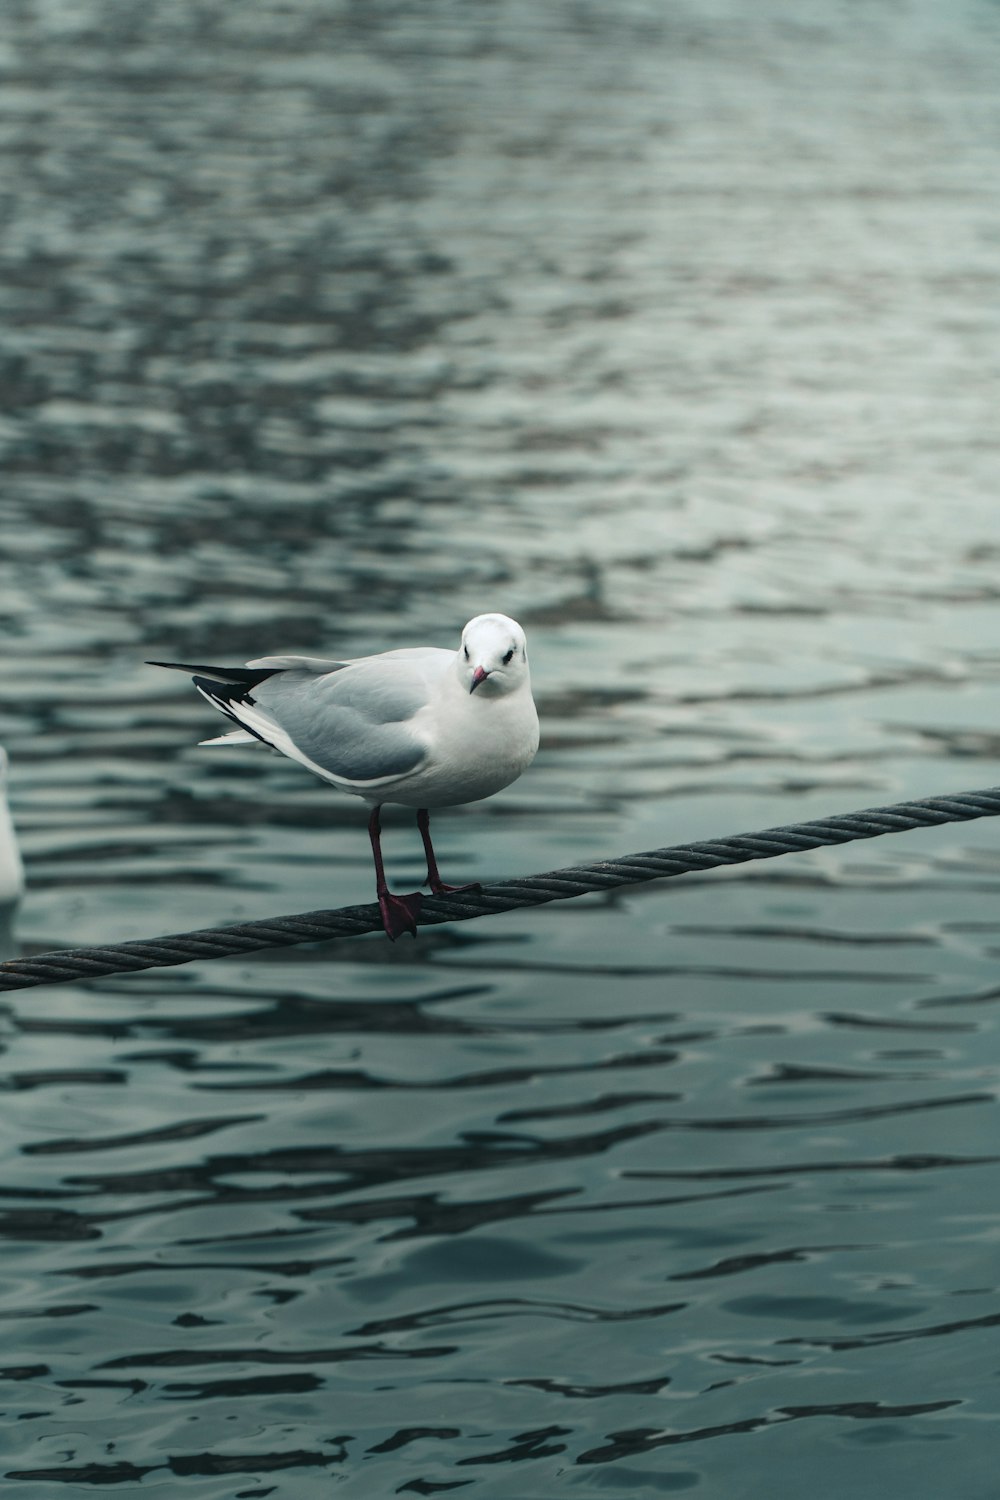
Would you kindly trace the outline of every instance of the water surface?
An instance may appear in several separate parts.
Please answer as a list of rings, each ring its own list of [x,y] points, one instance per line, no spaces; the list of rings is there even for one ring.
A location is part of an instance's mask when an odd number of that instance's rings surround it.
[[[447,646],[470,614],[502,608],[528,628],[545,738],[536,766],[501,798],[436,820],[445,878],[488,879],[1000,780],[997,483],[1000,13],[994,5],[701,3],[291,4],[42,0],[12,6],[0,51],[2,615],[6,638],[2,726],[31,887],[18,928],[27,948],[116,940],[368,899],[372,883],[363,809],[277,758],[193,748],[219,725],[182,680],[142,666],[146,657],[238,661],[277,649],[352,654],[417,640]],[[989,822],[938,829],[424,933],[416,944],[373,939],[10,995],[2,1008],[4,1118],[0,1225],[4,1480],[12,1500],[73,1487],[211,1500],[270,1495],[662,1496],[993,1496],[997,1413],[1000,858]],[[411,821],[387,817],[391,878],[406,889],[423,870]]]

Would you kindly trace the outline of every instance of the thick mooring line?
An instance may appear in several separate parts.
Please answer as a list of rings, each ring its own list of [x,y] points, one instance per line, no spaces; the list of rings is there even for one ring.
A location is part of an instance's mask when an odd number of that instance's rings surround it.
[[[420,926],[467,920],[614,888],[930,826],[1000,815],[1000,786],[977,791],[917,800],[744,834],[661,849],[505,881],[445,896],[425,896],[420,913]],[[57,950],[0,964],[0,989],[5,991],[245,954],[260,949],[351,937],[382,930],[379,906],[373,903],[326,911],[322,910],[112,945]]]

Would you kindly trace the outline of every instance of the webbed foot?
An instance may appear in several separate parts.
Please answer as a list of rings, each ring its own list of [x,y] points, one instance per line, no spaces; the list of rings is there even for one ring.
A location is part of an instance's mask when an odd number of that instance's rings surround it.
[[[386,891],[378,896],[384,931],[390,940],[394,940],[405,932],[409,932],[415,939],[417,935],[417,922],[423,897],[418,891],[404,896]]]
[[[480,891],[482,887],[481,883],[477,882],[455,886],[439,880],[430,880],[430,887],[433,895],[444,895],[455,893]]]

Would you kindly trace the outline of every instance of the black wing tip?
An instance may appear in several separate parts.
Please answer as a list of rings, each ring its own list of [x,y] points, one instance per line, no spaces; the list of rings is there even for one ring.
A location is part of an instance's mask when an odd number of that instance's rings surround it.
[[[241,728],[248,732],[264,744],[270,745],[270,741],[254,727],[246,723],[233,705],[252,705],[254,701],[250,696],[249,689],[246,685],[221,683],[215,680],[195,675],[193,681],[198,690],[206,700]]]
[[[195,687],[219,706],[232,702],[249,701],[249,684],[244,682],[229,682],[213,677],[202,676],[199,670],[192,678]]]
[[[235,679],[240,672],[246,673],[246,669],[221,667],[207,664],[196,664],[166,661],[148,660],[144,664],[170,669],[183,671],[192,674],[199,673],[218,675],[222,680]]]
[[[145,664],[169,669],[178,670],[188,673],[196,683],[202,678],[217,687],[235,687],[245,692],[276,673],[276,668],[257,669],[242,667],[224,667],[213,665],[147,660]]]

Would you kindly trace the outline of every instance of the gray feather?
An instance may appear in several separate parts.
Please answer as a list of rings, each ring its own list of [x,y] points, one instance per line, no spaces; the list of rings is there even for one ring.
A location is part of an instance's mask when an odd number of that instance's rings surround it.
[[[307,672],[316,675],[321,675],[336,671],[350,664],[344,660],[292,655],[276,655],[256,659],[246,664],[248,668],[265,668],[275,670],[295,670]]]
[[[410,654],[404,661],[389,655],[362,660],[318,677],[308,668],[280,670],[254,690],[253,701],[279,724],[301,752],[322,769],[345,780],[363,782],[408,774],[426,759],[426,748],[413,724],[414,717],[428,700],[428,685],[453,659],[453,652],[429,651]],[[414,654],[422,658],[426,671],[414,673]]]

